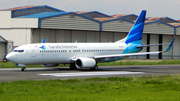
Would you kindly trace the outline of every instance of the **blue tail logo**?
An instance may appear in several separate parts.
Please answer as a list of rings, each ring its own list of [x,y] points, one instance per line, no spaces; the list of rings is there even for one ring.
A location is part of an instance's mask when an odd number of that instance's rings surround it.
[[[132,42],[137,44],[141,44],[142,37],[144,26],[145,19],[146,15],[146,10],[143,10],[137,19],[129,33],[125,42],[126,44],[131,43],[132,43]]]

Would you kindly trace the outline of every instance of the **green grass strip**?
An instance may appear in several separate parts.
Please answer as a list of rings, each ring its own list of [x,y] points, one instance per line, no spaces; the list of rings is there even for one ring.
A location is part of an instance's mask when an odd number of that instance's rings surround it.
[[[176,65],[180,64],[180,60],[122,60],[120,61],[112,62],[98,63],[98,66],[118,66],[133,65]],[[5,63],[1,62],[0,64],[0,68],[17,68],[19,67],[15,66],[15,64],[10,62]],[[40,65],[28,65],[25,67],[32,67],[30,68],[35,67],[43,67]],[[61,64],[57,67],[69,67],[69,64],[63,65],[65,64]]]
[[[180,60],[123,60],[115,62],[103,63],[98,63],[99,66],[112,66],[127,65],[175,65],[180,64]]]
[[[0,101],[179,101],[180,99],[180,75],[175,75],[171,76],[169,75],[165,75],[167,76],[163,76],[141,77],[122,77],[100,78],[81,79],[59,80],[55,80],[33,81],[24,81],[4,82],[0,83]]]

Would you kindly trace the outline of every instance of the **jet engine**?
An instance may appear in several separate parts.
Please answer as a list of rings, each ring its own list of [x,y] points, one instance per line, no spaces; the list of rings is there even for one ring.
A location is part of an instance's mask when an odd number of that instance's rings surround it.
[[[75,63],[76,67],[79,68],[91,68],[96,66],[96,62],[93,58],[89,58],[81,57],[77,59]]]

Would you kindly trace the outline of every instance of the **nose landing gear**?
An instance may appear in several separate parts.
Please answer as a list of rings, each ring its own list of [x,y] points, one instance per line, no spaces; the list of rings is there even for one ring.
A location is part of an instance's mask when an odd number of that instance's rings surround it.
[[[22,67],[21,70],[22,71],[26,71],[26,67]]]
[[[24,64],[14,64],[17,66],[22,67],[21,70],[22,71],[26,71],[26,68]]]

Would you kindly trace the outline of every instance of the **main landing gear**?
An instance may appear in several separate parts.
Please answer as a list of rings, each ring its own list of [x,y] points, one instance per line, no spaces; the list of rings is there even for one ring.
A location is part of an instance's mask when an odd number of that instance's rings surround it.
[[[92,68],[89,69],[91,70],[98,70],[98,66],[96,65]]]
[[[70,64],[70,69],[73,70],[77,70],[77,66],[76,68],[75,63],[71,63],[73,64]]]
[[[70,64],[70,69],[73,70],[77,70],[77,66],[76,68],[75,63],[71,63],[73,64]],[[98,70],[98,66],[96,65],[92,68],[89,69],[91,70]]]
[[[26,67],[22,67],[21,70],[22,71],[26,71]]]

